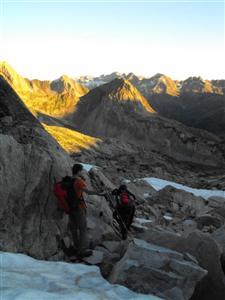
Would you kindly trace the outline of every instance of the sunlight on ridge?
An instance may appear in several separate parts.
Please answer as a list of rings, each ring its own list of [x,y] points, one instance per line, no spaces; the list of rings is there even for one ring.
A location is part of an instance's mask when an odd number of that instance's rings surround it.
[[[6,61],[0,63],[0,74],[12,87],[17,93],[21,99],[30,111],[36,116],[36,113],[39,112],[50,116],[57,117],[62,117],[72,113],[76,110],[76,106],[79,100],[79,98],[86,94],[89,90],[84,86],[78,83],[74,80],[65,75],[62,76],[56,80],[52,81],[29,80],[24,78],[13,69]]]
[[[43,123],[42,124],[45,129],[49,134],[53,136],[65,151],[71,154],[72,153],[78,152],[85,149],[89,149],[92,147],[96,147],[98,143],[102,142],[102,140],[97,138],[92,137],[63,127],[54,126],[50,126]]]

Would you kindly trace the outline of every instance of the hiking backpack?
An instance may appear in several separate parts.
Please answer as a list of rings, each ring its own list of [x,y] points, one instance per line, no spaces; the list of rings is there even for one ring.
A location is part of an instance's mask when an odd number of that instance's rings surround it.
[[[132,204],[132,199],[131,201],[130,196],[128,192],[124,191],[125,192],[121,192],[119,195],[119,199],[121,204],[125,206],[128,206]]]
[[[74,183],[75,179],[69,176],[67,176],[62,178],[62,181],[55,183],[54,186],[53,192],[57,199],[58,208],[68,214],[73,210],[77,209],[79,204],[79,200],[76,194],[74,187]]]

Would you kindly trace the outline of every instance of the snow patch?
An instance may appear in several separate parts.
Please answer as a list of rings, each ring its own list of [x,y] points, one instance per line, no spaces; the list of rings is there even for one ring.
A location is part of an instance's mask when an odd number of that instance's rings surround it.
[[[113,285],[106,281],[100,274],[99,268],[95,266],[88,266],[81,264],[77,264],[58,262],[40,261],[22,254],[17,254],[5,252],[0,252],[1,281],[0,282],[0,298],[6,300],[66,300],[71,299],[78,300],[118,300],[122,299],[145,300],[156,300],[161,298],[150,295],[138,294],[120,285]]]
[[[142,225],[142,224],[151,223],[154,221],[150,219],[138,218],[134,218],[134,221]]]
[[[84,171],[85,169],[88,173],[92,168],[99,168],[97,166],[88,164],[81,163],[82,167],[83,165]]]
[[[174,182],[161,179],[152,177],[146,177],[139,180],[144,180],[149,184],[156,190],[158,191],[169,185],[181,190],[194,194],[196,196],[200,196],[204,198],[204,199],[208,199],[208,198],[213,196],[217,196],[225,198],[225,191],[219,190],[215,190],[199,189],[193,188],[180,184]]]

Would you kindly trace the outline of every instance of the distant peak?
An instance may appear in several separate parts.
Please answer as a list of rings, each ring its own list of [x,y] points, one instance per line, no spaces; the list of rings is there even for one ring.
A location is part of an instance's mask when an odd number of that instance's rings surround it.
[[[167,77],[167,76],[161,73],[158,73],[156,74],[149,79],[157,79]]]
[[[114,100],[124,102],[129,101],[135,103],[140,103],[146,111],[150,112],[154,112],[153,108],[149,105],[147,101],[141,94],[134,85],[127,80],[123,78],[116,78],[110,82],[100,86],[101,87],[95,88],[101,90],[104,94],[104,96],[112,100]]]
[[[121,89],[119,90],[124,89],[131,89],[132,86],[134,88],[131,83],[127,80],[123,78],[116,78],[114,79],[108,83],[101,86],[102,89],[109,92],[109,93],[114,90]]]
[[[12,68],[8,62],[4,61],[0,62],[0,69],[4,69],[8,71],[8,72],[12,72],[15,73],[14,69]]]
[[[113,75],[117,76],[121,76],[122,74],[119,72],[116,71],[112,73],[108,76],[113,76]]]
[[[61,80],[66,80],[64,81],[70,80],[69,76],[64,74],[61,76],[60,77]]]
[[[7,65],[9,64],[5,61],[0,61],[0,65],[3,66]]]
[[[204,82],[204,79],[200,76],[190,76],[192,77],[188,77],[185,81],[197,81]]]
[[[52,81],[50,85],[51,89],[59,93],[70,92],[74,92],[79,96],[80,96],[86,93],[88,90],[87,88],[83,86],[74,79],[70,77],[67,75],[64,74],[57,79]]]

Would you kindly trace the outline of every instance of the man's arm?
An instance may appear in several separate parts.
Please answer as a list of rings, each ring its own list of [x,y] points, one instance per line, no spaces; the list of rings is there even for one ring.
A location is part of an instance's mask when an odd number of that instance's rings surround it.
[[[128,190],[129,195],[133,197],[134,200],[136,200],[136,198],[134,194],[129,191]]]
[[[99,192],[89,190],[86,188],[84,188],[83,191],[89,195],[90,195],[104,196],[105,194],[105,192],[97,193]]]

